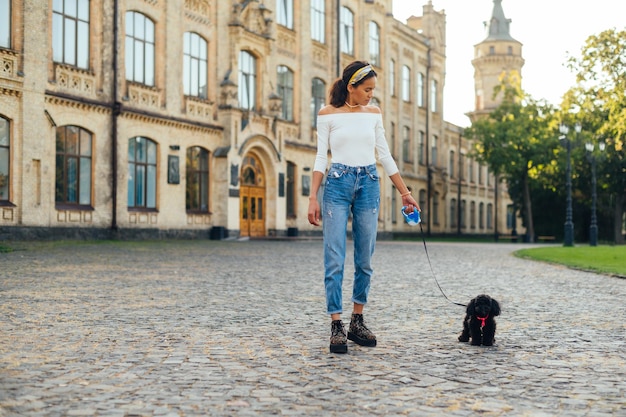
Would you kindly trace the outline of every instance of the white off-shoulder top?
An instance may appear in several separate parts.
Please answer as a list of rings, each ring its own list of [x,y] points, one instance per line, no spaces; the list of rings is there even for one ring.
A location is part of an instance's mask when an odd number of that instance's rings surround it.
[[[376,154],[386,173],[390,176],[398,172],[398,168],[391,154],[387,143],[381,114],[370,112],[349,112],[318,115],[317,124],[317,134],[318,138],[317,151],[314,167],[314,171],[325,172],[328,165],[328,152],[331,152],[331,162],[357,167],[370,165],[376,163]]]

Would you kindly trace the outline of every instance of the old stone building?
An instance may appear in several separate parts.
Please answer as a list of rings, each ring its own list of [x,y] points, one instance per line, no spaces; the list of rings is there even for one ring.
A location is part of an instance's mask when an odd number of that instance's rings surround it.
[[[316,149],[316,113],[327,100],[327,91],[344,66],[355,59],[368,60],[379,74],[375,102],[382,108],[389,145],[406,181],[423,208],[424,227],[431,234],[477,234],[510,233],[511,220],[506,215],[510,201],[505,196],[495,199],[495,182],[486,169],[466,157],[471,145],[462,136],[462,129],[443,120],[446,43],[445,13],[426,1],[420,15],[402,23],[391,16],[392,0],[268,0],[264,1],[166,0],[0,0],[0,16],[11,16],[0,23],[0,237],[64,236],[121,237],[164,236],[215,237],[303,235],[321,232],[307,223],[308,195]],[[416,232],[401,221],[399,196],[387,178],[383,179],[379,231],[383,233]]]

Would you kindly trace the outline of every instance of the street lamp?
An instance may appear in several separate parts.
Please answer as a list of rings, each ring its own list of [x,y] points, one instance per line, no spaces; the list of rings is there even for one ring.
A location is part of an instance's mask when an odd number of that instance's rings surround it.
[[[561,136],[558,138],[562,145],[566,147],[567,151],[566,180],[567,194],[566,220],[564,226],[564,246],[573,246],[574,228],[572,217],[572,194],[571,171],[571,141],[567,136],[569,132],[569,127],[561,122],[559,129]],[[574,127],[575,128],[576,136],[581,132],[582,127],[580,123],[576,123]]]
[[[597,202],[597,195],[596,188],[597,190],[596,173],[596,158],[593,152],[594,150],[594,143],[589,142],[584,145],[587,151],[587,158],[591,164],[592,170],[592,212],[590,230],[590,246],[597,246],[598,229],[597,222],[596,208]],[[601,141],[598,145],[598,149],[603,152],[605,148],[605,143]]]

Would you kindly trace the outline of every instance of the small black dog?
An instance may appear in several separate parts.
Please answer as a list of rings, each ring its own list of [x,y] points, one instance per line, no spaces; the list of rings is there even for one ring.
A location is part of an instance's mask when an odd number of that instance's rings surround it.
[[[470,301],[466,310],[466,315],[463,321],[463,330],[458,339],[461,342],[467,342],[471,339],[471,345],[477,345],[492,346],[495,340],[496,323],[494,317],[500,315],[500,305],[496,300],[485,294],[481,294]]]

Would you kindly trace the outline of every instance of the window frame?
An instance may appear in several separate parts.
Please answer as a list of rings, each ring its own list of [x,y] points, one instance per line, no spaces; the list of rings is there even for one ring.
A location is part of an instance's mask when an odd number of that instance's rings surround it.
[[[325,0],[311,0],[311,36],[313,40],[323,44],[325,43],[326,36],[325,29],[326,24],[325,13]]]
[[[203,147],[198,146],[187,147],[185,173],[186,177],[185,192],[185,205],[187,213],[210,214],[210,152]],[[197,204],[191,204],[194,196],[197,200]]]
[[[381,30],[379,25],[374,21],[369,21],[369,50],[370,60],[369,62],[373,65],[378,66],[380,65],[381,53],[380,43],[381,39]]]
[[[56,128],[55,137],[55,207],[69,207],[77,209],[91,209],[93,202],[93,133],[77,125],[64,125]],[[69,130],[77,129],[72,135],[76,138],[74,144],[68,143],[71,139]],[[63,147],[60,152],[59,143],[60,135],[63,136]],[[73,188],[74,199],[70,198],[69,194]],[[74,179],[67,178],[73,171]],[[77,151],[71,152],[72,147]]]
[[[313,77],[311,84],[312,92],[311,96],[312,126],[313,128],[317,128],[317,116],[321,108],[325,105],[326,97],[326,83],[322,79],[318,77]]]
[[[278,24],[292,30],[294,29],[294,23],[293,0],[276,0],[276,14],[277,24]]]
[[[340,12],[340,52],[349,55],[354,55],[354,14],[347,6],[342,6]]]
[[[293,219],[297,218],[297,200],[296,195],[297,167],[295,163],[291,161],[287,161],[286,174],[286,188],[285,192],[286,206],[286,215],[287,219]]]
[[[128,177],[127,204],[129,210],[150,211],[157,211],[158,163],[158,144],[151,139],[141,136],[136,136],[129,139],[128,158]],[[140,142],[140,140],[146,143],[144,154],[146,154],[142,161],[136,161],[137,147],[133,146],[134,156],[132,161],[130,157],[132,141]],[[137,202],[138,187],[137,178],[138,167],[145,167],[142,183],[142,191],[143,204]],[[131,181],[134,186],[131,188]]]
[[[401,92],[403,101],[409,103],[411,102],[411,93],[410,95],[411,87],[411,70],[409,66],[403,64],[402,69],[402,87],[401,85],[402,90]]]
[[[208,42],[196,32],[185,32],[183,36],[183,91],[186,96],[195,97],[206,100],[208,99]],[[204,80],[204,86],[200,85]]]
[[[90,69],[90,38],[91,24],[90,19],[91,5],[90,0],[56,0],[52,2],[52,58],[54,62],[71,66],[86,70]],[[62,10],[57,9],[61,6]]]
[[[0,48],[11,49],[13,37],[12,34],[13,27],[12,22],[12,0],[0,0]]]
[[[10,201],[11,195],[11,121],[7,118],[1,115],[0,116],[0,205],[4,205]],[[5,172],[3,172],[3,164],[4,166]],[[4,195],[6,191],[6,196]]]
[[[282,99],[281,119],[288,121],[294,121],[294,84],[295,74],[290,68],[284,65],[277,65],[277,93]]]
[[[246,50],[240,50],[239,58],[238,91],[239,108],[251,111],[255,111],[257,107],[256,100],[257,90],[256,86],[257,72],[257,58],[250,52]]]
[[[125,13],[125,76],[127,81],[133,82],[152,87],[155,86],[156,53],[155,22],[146,15],[138,11],[130,10]],[[139,30],[135,25],[141,25],[143,22],[143,27]],[[141,45],[141,51],[137,52],[137,47]],[[132,25],[132,33],[129,32],[130,25]],[[141,58],[141,67],[139,65],[139,58]],[[135,36],[137,31],[141,32]],[[141,18],[141,22],[136,20]],[[150,37],[148,32],[151,32]]]

